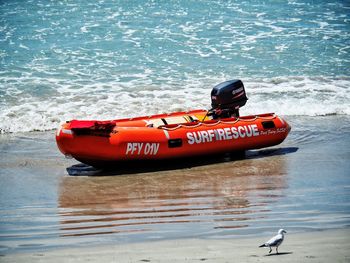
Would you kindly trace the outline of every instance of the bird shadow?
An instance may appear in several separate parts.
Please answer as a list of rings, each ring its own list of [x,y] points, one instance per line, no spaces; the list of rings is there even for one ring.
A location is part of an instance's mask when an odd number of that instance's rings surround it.
[[[271,256],[279,256],[293,254],[293,252],[281,252],[277,253],[269,254],[265,255],[266,257]]]

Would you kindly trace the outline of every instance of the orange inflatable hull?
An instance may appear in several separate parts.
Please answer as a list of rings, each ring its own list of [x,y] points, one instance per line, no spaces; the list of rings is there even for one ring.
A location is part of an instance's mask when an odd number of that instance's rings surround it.
[[[84,163],[96,166],[123,161],[140,160],[157,160],[188,157],[263,148],[279,144],[286,138],[290,130],[288,123],[280,117],[272,113],[232,118],[211,120],[206,116],[207,110],[196,110],[188,112],[179,112],[143,117],[106,121],[84,121],[72,120],[62,125],[58,130],[56,136],[57,145],[62,153]]]

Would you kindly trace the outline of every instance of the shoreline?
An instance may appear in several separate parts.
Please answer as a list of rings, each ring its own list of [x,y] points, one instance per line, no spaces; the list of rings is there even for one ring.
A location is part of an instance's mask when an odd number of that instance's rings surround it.
[[[126,244],[76,248],[58,249],[47,251],[40,251],[11,254],[1,256],[1,262],[83,262],[87,261],[96,262],[219,262],[279,262],[283,259],[283,262],[349,262],[350,258],[350,228],[320,231],[301,233],[286,233],[284,242],[279,248],[279,254],[276,254],[274,247],[271,254],[268,254],[268,248],[258,248],[258,246],[266,241],[270,236],[262,237],[258,237],[226,239],[180,239]]]
[[[344,262],[349,261],[350,228],[349,221],[349,150],[346,146],[349,141],[349,118],[332,117],[317,118],[298,117],[290,121],[294,128],[284,143],[276,147],[249,152],[246,158],[232,161],[224,159],[183,165],[177,169],[134,169],[129,173],[103,174],[96,176],[68,176],[66,169],[77,162],[64,158],[57,148],[52,132],[18,134],[0,137],[0,152],[9,158],[0,159],[0,173],[2,198],[0,262],[64,262],[69,261],[140,262],[244,262],[271,261],[282,258],[284,262]],[[282,255],[265,257],[269,249],[257,247],[275,234],[280,227],[287,230],[286,240],[279,250]]]

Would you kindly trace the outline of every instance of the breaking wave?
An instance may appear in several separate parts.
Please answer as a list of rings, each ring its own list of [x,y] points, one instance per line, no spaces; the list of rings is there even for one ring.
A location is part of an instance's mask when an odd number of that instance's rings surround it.
[[[138,79],[125,82],[114,82],[95,84],[62,83],[59,79],[50,78],[44,81],[39,79],[32,79],[33,88],[29,93],[15,89],[16,85],[11,85],[13,89],[8,89],[2,92],[1,96],[6,99],[1,105],[3,109],[0,113],[0,129],[1,133],[14,132],[43,131],[57,128],[59,124],[67,120],[76,119],[114,119],[182,110],[189,110],[199,108],[210,109],[210,91],[214,85],[230,77],[212,78],[194,78],[185,80],[181,83],[166,82],[162,85],[148,83],[146,76]],[[300,77],[277,77],[269,79],[243,79],[249,99],[245,107],[241,109],[241,115],[274,112],[281,115],[305,115],[309,116],[328,115],[350,115],[350,96],[347,91],[350,84],[350,78]],[[8,83],[16,82],[15,78],[9,79]],[[37,84],[40,88],[35,88]]]

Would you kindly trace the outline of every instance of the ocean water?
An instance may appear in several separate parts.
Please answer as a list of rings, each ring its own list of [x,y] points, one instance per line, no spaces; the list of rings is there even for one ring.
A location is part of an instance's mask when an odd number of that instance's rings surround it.
[[[350,141],[350,56],[350,1],[113,1],[96,1],[0,0],[0,257],[13,252],[36,251],[60,247],[74,247],[180,238],[230,238],[259,235],[263,240],[283,226],[290,233],[350,227],[349,175]],[[244,160],[217,160],[199,165],[190,162],[179,168],[128,173],[116,172],[115,176],[74,177],[67,175],[66,168],[77,162],[63,158],[56,145],[53,131],[60,123],[70,119],[110,119],[210,107],[210,90],[219,82],[237,78],[244,82],[249,99],[241,114],[272,112],[283,115],[293,128],[284,143],[272,148],[249,152]]]
[[[241,114],[272,112],[284,115],[309,115],[350,114],[349,76],[350,60],[350,3],[346,1],[182,1],[74,1],[15,0],[0,2],[0,133],[50,130],[55,128],[62,122],[73,118],[90,119],[109,119],[181,110],[210,107],[210,91],[215,84],[230,79],[241,79],[245,84],[249,100]]]

